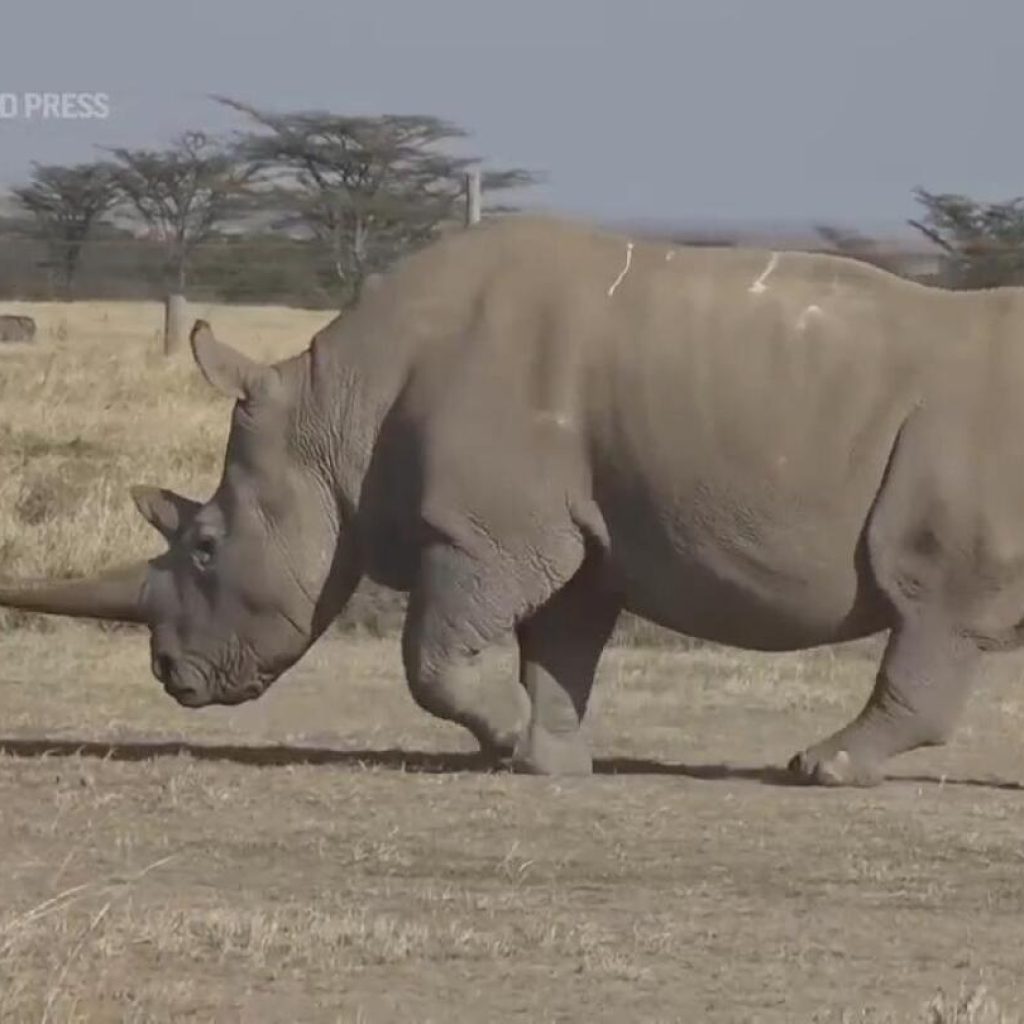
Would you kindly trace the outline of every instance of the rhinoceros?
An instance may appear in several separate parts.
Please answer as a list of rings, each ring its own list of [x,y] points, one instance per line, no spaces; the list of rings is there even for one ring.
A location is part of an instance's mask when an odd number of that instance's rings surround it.
[[[19,315],[3,314],[0,318],[0,342],[33,342],[36,334],[36,323],[31,317]]]
[[[1019,646],[1024,629],[1024,290],[954,293],[914,283],[863,263],[830,254],[675,247],[558,219],[515,217],[473,227],[404,258],[354,309],[323,328],[299,356],[262,366],[217,340],[207,322],[197,321],[190,338],[195,359],[208,382],[235,400],[222,480],[211,499],[200,504],[155,487],[133,490],[139,511],[169,542],[165,555],[92,581],[6,583],[0,603],[55,614],[132,619],[150,626],[153,673],[181,705],[230,704],[255,698],[302,656],[343,607],[362,575],[410,594],[401,645],[408,686],[423,709],[469,728],[484,750],[533,773],[586,774],[593,763],[580,729],[600,656],[623,609],[683,634],[754,651],[793,651],[889,632],[874,686],[858,717],[788,762],[798,780],[825,785],[874,785],[890,756],[947,740],[969,693],[982,652]],[[473,657],[494,640],[515,633],[522,686],[484,687],[474,677]]]

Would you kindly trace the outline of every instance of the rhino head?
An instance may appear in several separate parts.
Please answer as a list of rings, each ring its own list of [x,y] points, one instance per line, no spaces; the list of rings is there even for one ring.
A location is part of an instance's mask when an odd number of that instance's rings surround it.
[[[192,350],[201,372],[214,387],[235,400],[221,482],[205,505],[156,487],[134,487],[131,494],[141,514],[167,540],[168,550],[159,557],[87,580],[0,585],[0,604],[45,613],[146,623],[151,633],[151,668],[168,693],[183,705],[236,704],[260,696],[272,682],[299,659],[339,611],[359,580],[352,537],[342,537],[342,513],[327,469],[318,418],[310,398],[309,352],[269,367],[261,365],[216,340],[207,323],[198,320],[191,335]]]

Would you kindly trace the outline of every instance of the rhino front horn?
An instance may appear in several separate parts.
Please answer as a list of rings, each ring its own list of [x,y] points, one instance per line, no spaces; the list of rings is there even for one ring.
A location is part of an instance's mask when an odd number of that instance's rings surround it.
[[[137,623],[145,622],[142,600],[142,592],[149,569],[149,563],[145,561],[117,568],[90,579],[82,579],[61,581],[43,580],[0,581],[0,605],[43,614],[90,618]]]

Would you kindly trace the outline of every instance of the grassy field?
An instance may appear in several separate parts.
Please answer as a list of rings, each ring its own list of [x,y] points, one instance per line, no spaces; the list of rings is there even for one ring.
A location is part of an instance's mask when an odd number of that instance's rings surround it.
[[[1023,658],[995,657],[953,745],[901,758],[884,786],[868,791],[825,791],[786,786],[778,770],[792,752],[845,721],[862,702],[873,675],[875,644],[787,657],[617,646],[603,660],[588,728],[599,760],[592,780],[544,780],[479,770],[467,735],[418,711],[405,690],[394,639],[331,635],[257,703],[188,713],[169,700],[149,675],[145,633],[8,617],[0,628],[0,1021],[699,1022],[1009,1022],[1024,1010]],[[43,326],[40,346],[0,353],[0,573],[73,573],[160,548],[130,505],[125,485],[148,479],[204,496],[215,483],[229,406],[206,387],[188,362],[168,367],[156,356],[157,306],[30,307]],[[225,339],[262,355],[299,349],[325,314],[200,308]],[[511,651],[499,648],[483,658],[481,686],[512,685]]]
[[[162,307],[155,303],[3,304],[3,311],[35,316],[41,343],[30,346],[0,345],[0,573],[85,573],[123,557],[145,556],[160,550],[161,540],[139,516],[126,491],[132,483],[153,482],[202,498],[211,494],[219,477],[231,406],[204,381],[188,355],[169,361],[160,354]],[[323,311],[195,305],[193,315],[209,319],[220,338],[262,359],[279,358],[301,350],[332,315]]]

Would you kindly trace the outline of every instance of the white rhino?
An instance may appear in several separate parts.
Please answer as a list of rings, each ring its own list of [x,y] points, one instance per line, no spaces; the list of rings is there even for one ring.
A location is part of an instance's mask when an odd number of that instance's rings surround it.
[[[136,619],[151,627],[153,671],[179,703],[190,706],[251,700],[298,660],[341,610],[362,575],[411,594],[401,647],[411,692],[422,708],[468,727],[488,752],[514,751],[514,764],[537,773],[584,773],[592,763],[580,729],[600,654],[622,609],[685,634],[753,650],[796,650],[890,631],[874,689],[857,719],[790,761],[805,781],[836,785],[874,783],[889,756],[948,738],[976,675],[980,652],[1020,645],[1024,606],[1024,290],[955,293],[925,287],[852,260],[824,255],[698,248],[634,241],[562,221],[512,217],[453,235],[406,259],[354,310],[325,327],[302,354],[266,368],[218,342],[202,321],[191,334],[194,356],[209,382],[236,399],[221,485],[205,505],[157,489],[135,489],[135,502],[170,544],[166,555],[96,581],[7,583],[0,603],[52,613]],[[472,655],[511,629],[519,641],[522,687],[485,688],[473,677]]]

